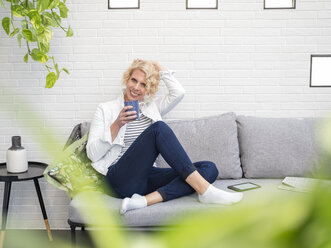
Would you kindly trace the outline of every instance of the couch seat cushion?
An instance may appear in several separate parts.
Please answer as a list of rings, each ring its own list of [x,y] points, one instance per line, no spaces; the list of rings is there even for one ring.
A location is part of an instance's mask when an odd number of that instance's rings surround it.
[[[129,211],[125,215],[121,215],[121,219],[126,226],[133,227],[139,227],[160,226],[169,223],[170,225],[172,220],[176,220],[179,214],[183,213],[187,214],[191,212],[193,215],[195,211],[211,208],[224,208],[235,207],[233,206],[225,206],[214,204],[203,204],[198,201],[197,194],[195,193],[188,196],[166,202],[159,203],[145,208]],[[281,190],[277,188],[281,183],[281,179],[243,179],[231,180],[218,180],[213,184],[218,188],[233,192],[227,188],[227,186],[244,182],[252,182],[260,185],[262,188],[244,192],[244,196],[242,201],[238,204],[244,204],[250,200],[255,199],[259,201],[267,196],[285,195],[288,194],[299,194],[296,192]],[[76,196],[71,202],[69,208],[69,219],[77,223],[81,223],[96,224],[93,220],[93,214],[89,215],[84,222],[82,218],[79,214],[79,209],[85,208],[81,200],[82,193]],[[121,199],[114,198],[107,195],[101,195],[109,211],[114,211],[118,213],[121,205]]]

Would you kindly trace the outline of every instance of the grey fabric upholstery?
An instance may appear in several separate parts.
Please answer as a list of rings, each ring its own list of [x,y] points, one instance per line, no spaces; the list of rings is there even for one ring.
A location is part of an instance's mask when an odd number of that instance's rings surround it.
[[[286,176],[308,176],[314,173],[314,169],[317,163],[317,157],[316,144],[314,134],[316,120],[312,119],[276,118],[265,118],[237,116],[238,132],[241,161],[244,173],[244,177],[249,178],[282,178]]]
[[[90,122],[83,122],[83,124],[82,122],[80,126],[81,130],[81,137],[82,137],[89,131],[90,127]]]
[[[222,180],[218,180],[213,184],[217,187],[228,191],[227,186],[249,181],[261,185],[260,189],[244,192],[243,200],[238,204],[244,204],[250,201],[258,201],[279,195],[291,197],[295,192],[281,190],[277,189],[285,176],[304,176],[314,172],[316,161],[316,148],[314,130],[316,121],[312,119],[303,119],[305,120],[278,118],[261,118],[240,116],[236,117],[232,112],[227,114],[192,120],[166,121],[175,133],[193,161],[209,160],[215,163],[219,170]],[[172,220],[178,221],[178,216],[182,214],[192,215],[197,211],[207,210],[211,208],[228,208],[228,206],[222,206],[215,204],[202,204],[198,202],[196,193],[188,196],[166,202],[159,203],[148,207],[128,212],[120,217],[126,227],[148,227],[171,224]],[[77,195],[71,202],[69,208],[69,220],[76,223],[95,224],[92,214],[83,219],[79,213],[86,207],[81,199],[81,195]],[[122,201],[107,195],[102,195],[105,205],[111,211],[118,212]],[[158,166],[164,167],[168,166],[162,158],[157,158]],[[86,132],[89,127],[87,123],[81,126],[81,132]],[[243,173],[240,164],[240,157],[245,178],[241,178]],[[267,179],[246,179],[248,178],[269,178]]]
[[[177,221],[180,214],[193,215],[195,211],[199,211],[218,208],[220,209],[232,207],[230,206],[225,206],[214,204],[203,204],[198,201],[196,193],[191,195],[170,201],[160,203],[144,208],[127,212],[125,215],[120,216],[125,226],[138,227],[143,227],[164,225],[168,223],[171,224],[172,220]],[[261,186],[262,188],[245,192],[243,199],[239,204],[244,204],[255,199],[259,199],[270,196],[274,196],[277,194],[286,195],[297,194],[297,192],[285,191],[276,188],[281,184],[281,179],[242,179],[244,178],[236,180],[218,180],[213,184],[217,187],[230,192],[231,190],[227,189],[227,186],[244,182],[252,182]],[[77,223],[83,223],[92,225],[96,224],[93,218],[93,214],[87,216],[83,219],[79,213],[81,209],[85,207],[81,199],[81,195],[77,195],[71,202],[69,208],[69,219]],[[109,210],[118,213],[121,204],[121,200],[106,195],[102,195],[102,199],[104,200],[105,204]]]
[[[215,163],[219,171],[219,178],[242,178],[242,170],[240,165],[238,141],[237,136],[236,115],[233,113],[225,113],[225,114],[214,116],[190,120],[186,120],[166,121],[166,122],[172,129],[188,154],[192,162],[208,160]],[[158,167],[169,167],[169,166],[160,155],[156,162]]]

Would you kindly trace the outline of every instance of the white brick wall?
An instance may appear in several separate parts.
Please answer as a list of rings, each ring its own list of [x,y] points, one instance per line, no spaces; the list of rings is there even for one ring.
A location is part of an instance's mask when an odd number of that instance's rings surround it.
[[[44,89],[46,71],[39,64],[30,61],[27,65],[22,61],[26,48],[19,48],[15,39],[9,39],[1,29],[0,38],[0,162],[5,162],[5,153],[10,144],[10,138],[14,135],[21,135],[31,160],[49,161],[50,157],[38,143],[37,135],[41,132],[30,128],[37,125],[34,117],[28,114],[23,119],[30,117],[32,122],[22,121],[22,115],[26,112],[24,105],[33,114],[37,114],[43,119],[41,124],[51,128],[60,140],[57,149],[64,143],[73,126],[77,123],[90,120],[98,103],[114,98],[120,87],[120,80],[123,72],[134,58],[140,58],[157,60],[166,67],[177,71],[177,77],[188,92],[183,101],[166,118],[185,118],[198,117],[231,111],[240,114],[259,116],[288,117],[314,117],[327,114],[331,108],[331,88],[309,88],[310,54],[331,53],[331,2],[327,0],[297,0],[297,8],[293,10],[263,10],[263,0],[229,0],[219,1],[220,10],[185,10],[185,0],[141,0],[141,10],[107,10],[107,0],[83,1],[67,1],[70,10],[68,22],[74,30],[76,36],[66,39],[64,32],[56,31],[52,41],[51,54],[55,55],[57,62],[70,70],[70,77],[63,74],[53,89]],[[13,185],[8,226],[15,228],[43,228],[42,218],[32,183]],[[66,228],[67,208],[69,200],[65,193],[42,181],[41,185],[50,221],[51,228]],[[0,19],[8,14],[8,9],[0,9]],[[20,111],[15,113],[11,107],[17,107]]]

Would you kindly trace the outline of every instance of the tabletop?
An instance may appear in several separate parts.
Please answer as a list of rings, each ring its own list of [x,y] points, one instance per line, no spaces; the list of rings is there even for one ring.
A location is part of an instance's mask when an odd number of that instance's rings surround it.
[[[0,181],[4,182],[7,181],[18,181],[29,180],[43,177],[43,174],[45,170],[48,165],[46,163],[30,161],[28,163],[28,169],[26,172],[20,173],[9,173],[6,168],[6,163],[0,163]]]

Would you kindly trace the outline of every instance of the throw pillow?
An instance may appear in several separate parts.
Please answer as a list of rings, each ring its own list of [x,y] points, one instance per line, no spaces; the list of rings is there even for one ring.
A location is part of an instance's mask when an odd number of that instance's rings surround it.
[[[91,162],[86,154],[86,147],[88,136],[87,132],[82,138],[74,142],[66,148],[61,157],[58,161],[51,164],[47,168],[44,173],[46,180],[55,186],[61,189],[68,191],[72,197],[79,193],[83,191],[99,191],[104,192],[103,183],[103,176],[99,173],[91,166]]]
[[[259,117],[237,116],[238,132],[241,161],[245,178],[283,178],[287,176],[309,176],[313,175],[318,163],[318,155],[315,137],[315,133],[316,119],[308,118],[303,119],[289,118],[263,118]]]

